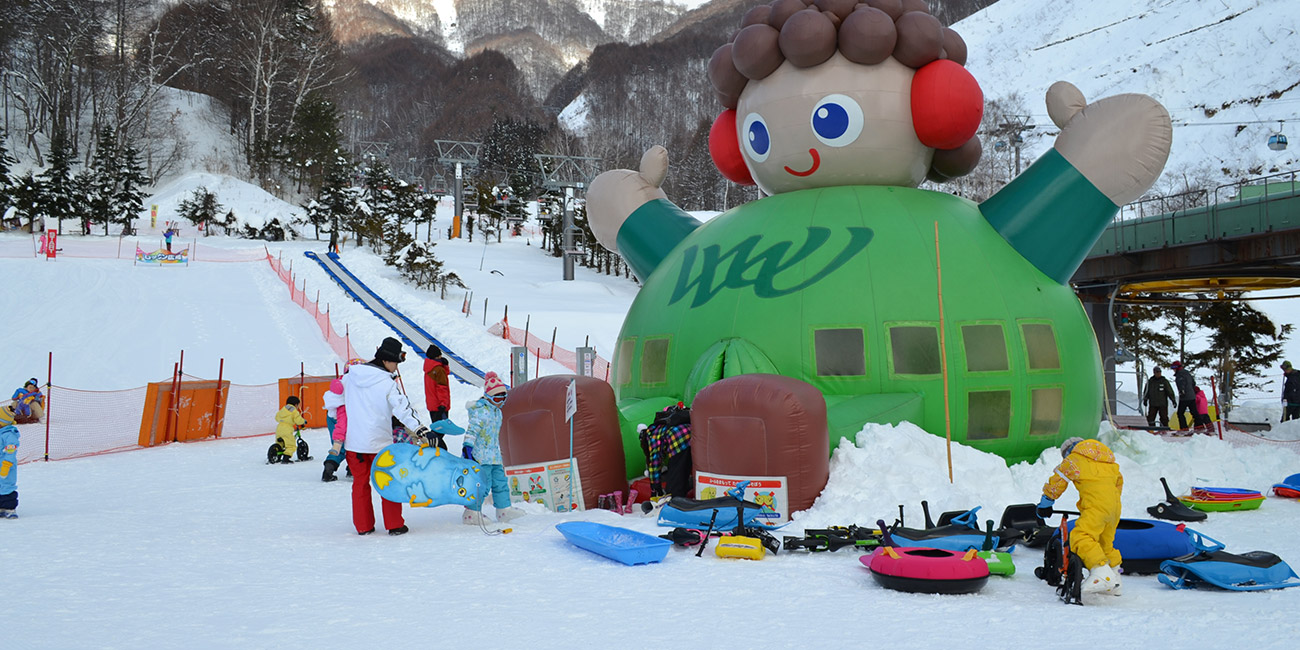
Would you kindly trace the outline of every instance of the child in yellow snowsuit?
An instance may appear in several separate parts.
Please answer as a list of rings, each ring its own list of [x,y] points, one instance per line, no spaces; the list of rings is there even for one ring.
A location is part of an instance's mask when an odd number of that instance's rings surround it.
[[[295,430],[299,427],[303,426],[307,423],[299,411],[298,406],[300,402],[299,398],[295,396],[289,396],[286,400],[286,404],[275,416],[277,424],[276,431],[276,437],[282,446],[281,462],[289,463],[296,450]]]
[[[1122,559],[1113,544],[1120,516],[1123,479],[1112,451],[1099,441],[1072,437],[1062,444],[1061,451],[1063,459],[1043,488],[1043,496],[1038,506],[1040,516],[1051,516],[1052,506],[1072,481],[1079,492],[1077,507],[1080,514],[1069,536],[1069,546],[1089,570],[1089,574],[1083,585],[1083,591],[1091,593],[1107,592],[1119,596],[1121,584],[1118,572]]]

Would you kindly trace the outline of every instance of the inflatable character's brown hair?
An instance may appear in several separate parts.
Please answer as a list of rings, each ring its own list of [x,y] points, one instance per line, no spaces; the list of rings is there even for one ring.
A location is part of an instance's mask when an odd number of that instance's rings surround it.
[[[719,102],[727,109],[735,109],[748,81],[765,79],[786,61],[797,67],[812,67],[824,63],[837,51],[851,62],[867,65],[878,64],[891,57],[910,68],[919,69],[934,61],[946,59],[964,67],[967,56],[966,43],[953,29],[944,26],[931,14],[925,0],[776,0],[754,7],[743,16],[740,29],[729,42],[716,50],[708,65],[709,77]],[[982,152],[978,136],[952,149],[937,149],[927,177],[938,182],[966,174],[975,168]]]

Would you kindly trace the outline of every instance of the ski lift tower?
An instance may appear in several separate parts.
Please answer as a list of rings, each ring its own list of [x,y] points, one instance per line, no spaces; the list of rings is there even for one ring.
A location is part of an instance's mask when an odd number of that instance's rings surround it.
[[[598,172],[601,162],[600,158],[590,157],[534,154],[542,172],[544,185],[551,189],[563,189],[564,194],[562,231],[563,261],[563,281],[574,281],[574,258],[578,253],[574,246],[574,232],[578,229],[574,226],[572,206],[575,190],[584,190]]]
[[[477,166],[481,143],[443,140],[434,140],[438,151],[438,161],[444,165],[454,165],[455,172],[453,189],[454,199],[454,211],[451,238],[457,238],[461,237],[461,227],[464,205],[463,197],[464,167],[469,166]]]

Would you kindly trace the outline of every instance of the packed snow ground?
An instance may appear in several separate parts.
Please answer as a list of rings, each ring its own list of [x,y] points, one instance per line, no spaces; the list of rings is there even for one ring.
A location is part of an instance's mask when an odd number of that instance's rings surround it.
[[[1015,576],[993,577],[981,593],[968,596],[910,595],[879,588],[853,552],[779,554],[754,563],[673,548],[661,564],[627,567],[568,545],[553,526],[561,521],[590,520],[655,534],[662,532],[651,519],[599,511],[554,516],[531,505],[510,534],[490,537],[461,523],[457,506],[406,511],[410,534],[357,536],[350,523],[348,480],[320,483],[320,459],[288,466],[263,465],[266,438],[191,443],[77,460],[23,465],[20,469],[21,518],[2,522],[8,590],[4,645],[8,648],[224,648],[382,645],[393,648],[461,647],[608,648],[755,646],[781,648],[861,643],[880,638],[905,647],[999,647],[1010,638],[1049,638],[1052,648],[1096,648],[1100,637],[1111,647],[1212,647],[1291,648],[1299,631],[1300,589],[1251,593],[1171,590],[1150,577],[1126,577],[1124,596],[1091,599],[1085,607],[1063,606],[1031,570],[1042,562],[1039,550],[1017,549]],[[834,452],[830,484],[815,506],[782,533],[793,534],[803,527],[891,520],[902,502],[919,522],[919,500],[926,498],[935,512],[981,505],[995,519],[1006,503],[1033,501],[1056,459],[1049,450],[1037,464],[1008,468],[997,458],[962,447],[954,448],[955,484],[947,484],[943,440],[907,426],[872,426]],[[1119,453],[1126,478],[1125,515],[1139,517],[1160,498],[1157,477],[1165,474],[1179,490],[1193,482],[1261,489],[1300,468],[1300,456],[1270,449],[1239,450],[1205,437],[1171,443],[1143,432],[1106,438]],[[1227,544],[1230,551],[1267,550],[1300,564],[1300,503],[1269,498],[1258,511],[1215,514],[1197,529]],[[312,431],[307,437],[323,449],[324,432]]]
[[[1016,576],[994,579],[976,596],[905,595],[878,587],[853,553],[783,553],[752,563],[673,549],[662,564],[628,568],[567,544],[553,526],[561,521],[590,520],[658,534],[654,520],[599,511],[556,516],[531,505],[510,534],[490,537],[460,523],[459,507],[407,510],[408,536],[356,536],[350,522],[349,481],[319,482],[325,432],[307,432],[317,459],[288,466],[264,465],[266,438],[208,441],[19,467],[20,517],[0,527],[8,558],[5,648],[310,647],[380,643],[393,648],[440,646],[625,648],[736,644],[781,647],[886,639],[912,647],[947,647],[957,640],[983,648],[1028,635],[1050,635],[1052,647],[1095,647],[1097,633],[1124,645],[1290,647],[1299,630],[1300,589],[1254,593],[1173,591],[1150,577],[1128,577],[1124,596],[1068,608],[1032,572],[1042,552],[1018,549]],[[334,361],[310,318],[285,298],[287,291],[264,263],[195,264],[188,269],[132,268],[128,260],[0,260],[3,272],[57,287],[66,306],[19,303],[11,314],[17,323],[41,323],[37,340],[78,342],[55,356],[85,359],[61,364],[58,383],[105,382],[134,387],[170,373],[171,354],[153,348],[184,347],[190,369],[225,355],[229,377],[238,383],[258,383],[296,372],[301,361],[309,372],[331,372]],[[440,242],[435,251],[474,288],[474,312],[460,313],[463,295],[414,290],[365,249],[348,248],[343,262],[387,300],[480,368],[508,372],[508,343],[484,333],[481,298],[488,298],[488,324],[509,303],[512,327],[530,316],[536,331],[558,326],[557,343],[570,348],[587,340],[608,352],[636,285],[578,269],[578,282],[560,283],[560,266],[525,237],[497,243]],[[831,481],[815,506],[778,534],[797,534],[805,527],[892,520],[903,503],[911,523],[920,522],[919,500],[927,499],[935,513],[981,505],[984,517],[997,519],[1006,504],[1035,501],[1058,456],[1049,449],[1037,463],[1008,467],[998,458],[961,446],[954,447],[954,483],[948,482],[943,440],[905,425],[871,426],[833,452]],[[1193,484],[1263,489],[1300,470],[1300,458],[1288,445],[1237,449],[1207,436],[1173,441],[1137,431],[1102,435],[1120,456],[1126,480],[1124,516],[1146,517],[1145,507],[1161,500],[1160,475],[1180,493]],[[1267,550],[1300,567],[1300,503],[1272,497],[1258,511],[1216,514],[1197,528],[1237,552]],[[337,326],[346,321],[358,348],[366,356],[389,331],[343,293],[299,252],[320,243],[273,243],[330,308]],[[464,403],[478,391],[453,385],[453,419],[464,423]],[[21,359],[28,345],[6,338],[4,358]],[[11,379],[15,384],[45,362],[43,351]],[[211,245],[261,247],[260,243],[208,238]],[[402,374],[419,377],[419,359],[411,354]],[[1269,435],[1297,438],[1290,422]],[[545,361],[543,375],[566,371]]]

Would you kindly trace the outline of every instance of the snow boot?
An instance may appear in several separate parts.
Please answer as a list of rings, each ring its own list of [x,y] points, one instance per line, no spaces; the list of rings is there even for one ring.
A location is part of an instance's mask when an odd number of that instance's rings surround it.
[[[514,507],[508,507],[496,510],[496,520],[501,523],[505,523],[521,517],[525,514],[522,510]]]
[[[462,519],[462,523],[466,525],[477,526],[482,526],[483,522],[482,513],[478,511],[474,511],[467,508],[463,511]]]
[[[1116,574],[1114,581],[1114,584],[1109,593],[1114,596],[1122,596],[1122,578],[1121,580],[1122,568],[1113,566],[1111,568]]]
[[[1108,565],[1103,564],[1089,571],[1088,577],[1084,581],[1082,588],[1082,592],[1086,594],[1101,593],[1110,593],[1119,581],[1119,577],[1112,568]]]
[[[388,535],[393,536],[402,535],[409,532],[409,528],[404,525],[388,530]]]
[[[279,458],[279,462],[283,464],[291,464],[294,462],[291,456],[287,454],[282,454]]]
[[[338,480],[335,474],[338,468],[338,463],[327,459],[324,463],[324,468],[322,476],[322,482],[330,482]]]
[[[0,518],[14,519],[18,517],[15,511],[11,509],[0,509]]]

